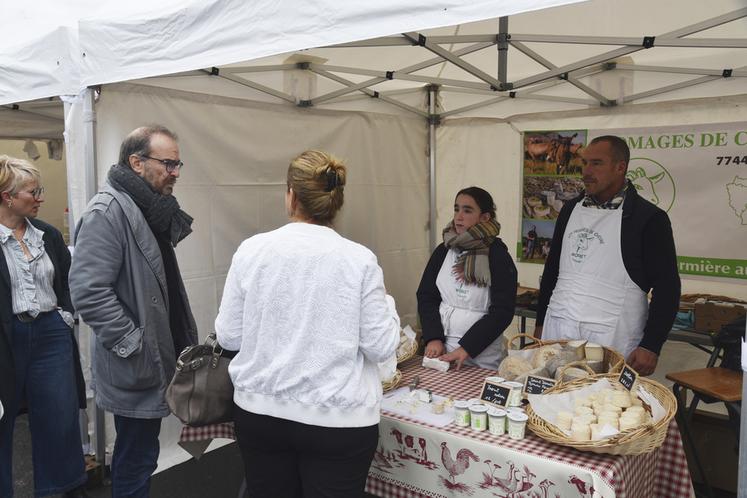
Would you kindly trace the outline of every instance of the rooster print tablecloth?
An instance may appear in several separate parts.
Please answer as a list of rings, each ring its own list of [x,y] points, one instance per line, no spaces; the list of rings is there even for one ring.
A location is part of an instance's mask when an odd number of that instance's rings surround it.
[[[529,433],[520,441],[451,425],[441,428],[436,428],[406,417],[384,411],[381,416],[379,445],[370,469],[367,492],[386,498],[424,497],[443,498],[481,497],[522,498],[567,498],[578,497],[595,498],[690,497],[694,496],[679,432],[673,421],[664,445],[653,453],[637,456],[616,456],[587,453],[549,443]],[[419,388],[429,389],[434,393],[459,399],[478,397],[482,381],[495,372],[466,366],[459,371],[439,372],[420,367],[421,358],[416,357],[401,366],[403,376],[402,385],[408,385],[416,374],[420,379]]]

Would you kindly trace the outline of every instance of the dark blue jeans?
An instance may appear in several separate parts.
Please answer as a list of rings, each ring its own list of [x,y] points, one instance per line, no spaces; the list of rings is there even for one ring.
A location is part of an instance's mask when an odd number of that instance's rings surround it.
[[[12,345],[16,379],[16,397],[11,406],[5,406],[5,415],[0,424],[0,496],[7,498],[13,496],[12,481],[12,448],[15,418],[21,399],[26,398],[28,405],[28,414],[32,443],[32,455],[35,497],[62,493],[86,482],[85,467],[78,421],[79,409],[74,367],[72,332],[56,310],[42,315],[32,322],[25,323],[13,318]]]
[[[160,447],[158,438],[162,419],[143,419],[114,415],[116,437],[111,466],[112,488],[112,498],[147,498],[149,495],[150,479],[157,466]]]

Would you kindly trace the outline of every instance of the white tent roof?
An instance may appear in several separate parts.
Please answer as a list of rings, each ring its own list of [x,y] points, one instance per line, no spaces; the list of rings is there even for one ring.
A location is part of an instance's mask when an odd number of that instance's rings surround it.
[[[471,2],[456,0],[412,0],[404,4],[397,0],[375,2],[320,0],[309,2],[294,0],[277,1],[209,0],[169,1],[154,5],[146,0],[114,2],[36,0],[32,2],[4,2],[2,23],[4,39],[0,54],[0,105],[63,94],[75,94],[85,86],[121,81],[237,62],[280,53],[410,31],[457,24],[575,2],[581,0],[486,0]]]
[[[0,47],[0,105],[75,93],[87,86],[147,78],[146,84],[295,105],[304,104],[333,109],[371,109],[371,96],[379,97],[384,112],[412,112],[426,116],[423,94],[428,83],[440,86],[438,116],[480,116],[504,118],[538,112],[580,110],[603,106],[743,94],[747,72],[747,8],[742,0],[668,2],[595,0],[544,0],[461,2],[360,2],[284,2],[226,0],[167,2],[154,8],[144,0],[117,3],[77,0],[64,8],[51,1],[11,6],[3,29],[15,43]],[[310,85],[312,92],[291,91],[300,84]],[[300,72],[298,61],[312,61]],[[176,74],[178,78],[152,78]],[[300,75],[310,72],[313,81]],[[505,16],[503,26],[496,16]]]
[[[494,19],[307,50],[297,54],[289,61],[290,52],[241,64],[218,67],[210,78],[211,66],[201,72],[183,73],[178,77],[144,83],[193,91],[240,96],[240,84],[255,89],[244,93],[246,98],[298,105],[299,93],[289,94],[289,74],[301,67],[317,76],[308,104],[319,107],[357,109],[356,103],[374,96],[408,111],[426,115],[422,94],[429,83],[440,86],[439,117],[460,116],[509,117],[537,112],[583,110],[605,106],[744,94],[747,71],[747,8],[742,0],[715,0],[707,4],[691,0],[677,3],[677,11],[670,2],[597,0],[509,16],[504,25]],[[299,60],[311,61],[309,65],[297,66]]]

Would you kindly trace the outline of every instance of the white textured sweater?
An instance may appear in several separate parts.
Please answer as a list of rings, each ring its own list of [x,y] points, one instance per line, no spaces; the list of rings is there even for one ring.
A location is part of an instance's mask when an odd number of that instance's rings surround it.
[[[365,247],[344,238],[330,228],[306,223],[290,223],[274,231],[253,236],[242,243],[233,257],[215,326],[218,340],[223,348],[239,351],[228,368],[235,388],[234,401],[244,410],[313,425],[329,427],[362,427],[379,423],[379,408],[382,392],[376,364],[393,356],[399,341],[399,321],[392,301],[385,293],[382,271],[373,253]]]

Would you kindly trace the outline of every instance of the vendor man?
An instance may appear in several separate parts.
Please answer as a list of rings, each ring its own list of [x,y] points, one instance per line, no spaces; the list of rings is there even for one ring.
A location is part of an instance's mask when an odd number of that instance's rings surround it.
[[[650,375],[655,369],[661,348],[673,323],[679,305],[680,285],[671,225],[666,213],[637,194],[635,185],[625,179],[631,151],[625,141],[618,136],[601,136],[592,140],[582,153],[584,193],[564,205],[556,222],[551,248],[542,277],[535,335],[549,340],[580,339],[610,347],[624,354],[628,364],[642,375]],[[646,297],[652,291],[650,304]]]

